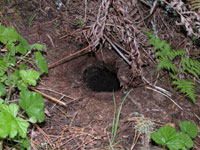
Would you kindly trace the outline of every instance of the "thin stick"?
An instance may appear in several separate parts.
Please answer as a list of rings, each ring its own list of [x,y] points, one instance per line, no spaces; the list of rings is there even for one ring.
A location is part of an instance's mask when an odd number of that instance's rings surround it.
[[[150,87],[145,87],[148,89],[152,90],[161,94],[171,100],[179,109],[183,110],[183,108],[179,105],[171,98],[166,94],[160,91]]]
[[[115,50],[124,60],[128,65],[131,65],[131,63],[122,53],[111,41],[106,35],[104,35],[105,39],[110,43]]]
[[[29,87],[30,89],[36,92],[49,99],[55,102],[60,104],[61,105],[67,106],[65,105],[67,104],[59,100],[44,93],[32,87]]]
[[[90,47],[92,46],[88,46],[78,51],[63,58],[49,65],[48,66],[49,70],[50,69],[62,63],[75,56],[77,56],[81,54],[83,52],[88,52]]]
[[[51,89],[49,88],[36,88],[39,90],[44,90],[56,93],[57,94],[58,94],[70,99],[74,100],[76,99],[70,96],[59,92]],[[42,84],[45,86],[47,85]]]

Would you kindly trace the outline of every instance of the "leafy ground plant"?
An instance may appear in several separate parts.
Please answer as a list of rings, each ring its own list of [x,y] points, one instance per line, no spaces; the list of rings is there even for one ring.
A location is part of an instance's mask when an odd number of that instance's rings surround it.
[[[177,132],[175,128],[168,126],[164,126],[160,128],[157,132],[151,133],[151,138],[158,144],[162,145],[164,150],[166,147],[170,150],[188,150],[193,147],[194,143],[191,139],[196,137],[198,133],[198,129],[196,125],[193,123],[189,121],[184,121],[186,122],[180,122],[179,125],[181,132]]]
[[[168,71],[170,75],[173,80],[173,83],[180,92],[184,94],[189,98],[195,103],[195,99],[196,95],[194,90],[196,85],[193,79],[194,78],[198,79],[199,81],[200,71],[200,63],[199,61],[189,57],[187,54],[186,50],[180,50],[182,49],[176,50],[172,49],[170,45],[165,40],[161,40],[148,31],[144,31],[148,37],[149,39],[148,44],[153,46],[154,47],[155,57],[157,58],[158,62],[157,71],[164,70]]]
[[[43,98],[40,94],[30,91],[28,87],[31,86],[36,86],[39,79],[41,75],[48,72],[48,66],[46,60],[42,55],[42,51],[47,48],[43,45],[37,44],[29,45],[26,39],[23,38],[14,28],[10,27],[0,26],[0,137],[2,145],[5,139],[11,143],[16,143],[12,145],[21,149],[30,149],[30,143],[27,137],[27,130],[29,126],[29,123],[43,122],[45,117],[44,112],[44,103]],[[29,117],[26,120],[20,117],[25,113]]]

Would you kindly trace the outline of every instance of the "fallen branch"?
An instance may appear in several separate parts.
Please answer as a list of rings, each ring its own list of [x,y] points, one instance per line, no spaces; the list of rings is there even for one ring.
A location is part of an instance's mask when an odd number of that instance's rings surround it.
[[[72,57],[79,56],[82,54],[84,53],[82,52],[88,53],[91,46],[88,46],[74,53],[64,57],[64,58],[61,59],[49,65],[48,66],[49,69],[53,68],[58,65],[65,62],[66,61],[72,58]]]
[[[67,106],[65,105],[67,104],[57,99],[42,92],[32,87],[29,87],[30,89],[36,92],[49,99],[52,101],[53,101],[60,104],[61,105]]]

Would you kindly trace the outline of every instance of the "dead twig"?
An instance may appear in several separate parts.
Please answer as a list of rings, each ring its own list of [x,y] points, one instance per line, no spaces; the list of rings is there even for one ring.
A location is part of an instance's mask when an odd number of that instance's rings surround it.
[[[133,150],[140,136],[140,133],[138,133],[138,135],[136,130],[135,133],[133,141],[131,148],[131,150]]]
[[[57,99],[42,92],[32,87],[29,87],[30,89],[36,92],[49,99],[61,105],[67,106],[66,105],[66,103],[61,101]]]
[[[64,57],[64,58],[61,59],[49,65],[48,66],[49,70],[50,69],[62,63],[63,63],[68,60],[72,58],[73,57],[78,56],[84,53],[88,53],[90,50],[91,46],[88,46],[74,53]]]

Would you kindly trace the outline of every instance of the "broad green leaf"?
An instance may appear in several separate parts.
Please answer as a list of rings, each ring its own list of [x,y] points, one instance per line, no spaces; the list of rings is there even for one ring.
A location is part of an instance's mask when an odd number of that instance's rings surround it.
[[[194,143],[192,140],[187,134],[180,132],[179,135],[179,139],[184,145],[186,147],[189,149],[193,147]]]
[[[29,121],[32,123],[36,123],[37,122],[37,118],[34,116],[30,118],[29,117]]]
[[[1,82],[0,85],[0,97],[3,96],[7,95],[6,94],[6,88]]]
[[[27,129],[29,125],[29,123],[23,119],[18,117],[17,116],[18,110],[18,106],[15,104],[6,105],[4,104],[0,104],[0,137],[2,138],[6,138],[8,135],[10,138],[14,138],[17,134],[21,137],[23,138],[26,137]]]
[[[21,91],[28,90],[27,85],[28,84],[23,83],[25,82],[19,81],[17,85],[18,89]]]
[[[39,51],[46,50],[46,46],[45,45],[37,44],[33,44],[31,47],[31,49],[37,49]]]
[[[40,73],[34,70],[30,69],[28,70],[20,70],[20,75],[23,81],[28,84],[31,85],[35,86],[37,82],[36,82],[38,79],[40,75]]]
[[[16,120],[19,127],[18,126],[19,135],[24,138],[25,136],[26,138],[27,130],[27,129],[29,125],[29,123],[23,119],[19,117],[17,117]]]
[[[182,142],[179,140],[178,136],[179,136],[175,129],[169,126],[164,126],[160,128],[157,132],[151,133],[151,138],[158,144],[162,144],[160,145],[166,146],[171,150],[178,150],[182,148],[184,146]]]
[[[41,74],[44,73],[48,73],[48,65],[46,61],[45,56],[44,58],[40,52],[36,52],[34,53],[35,57],[37,66],[40,70]]]
[[[182,132],[188,134],[190,137],[195,138],[196,137],[198,133],[198,129],[196,125],[192,122],[188,121],[183,121],[185,122],[181,122],[180,121],[179,126]]]
[[[31,50],[31,48],[26,39],[24,39],[20,34],[18,39],[19,41],[19,45],[16,46],[16,51],[24,55],[25,55],[27,51]]]
[[[21,108],[26,111],[27,115],[28,113],[29,118],[34,117],[36,118],[38,122],[42,122],[43,121],[45,116],[44,113],[44,103],[43,98],[40,94],[35,92],[31,92],[27,90],[25,91],[20,92],[20,99],[19,103]]]
[[[3,113],[5,112],[0,112],[0,138],[6,138],[9,134],[9,129],[10,131],[8,124],[7,126],[7,121],[6,121],[9,116],[10,115]],[[1,105],[3,105],[2,103]]]
[[[8,43],[12,43],[16,41],[17,41],[19,35],[15,29],[11,27],[8,27],[3,29],[3,27],[1,27],[2,32],[0,34],[0,41],[5,44]]]

